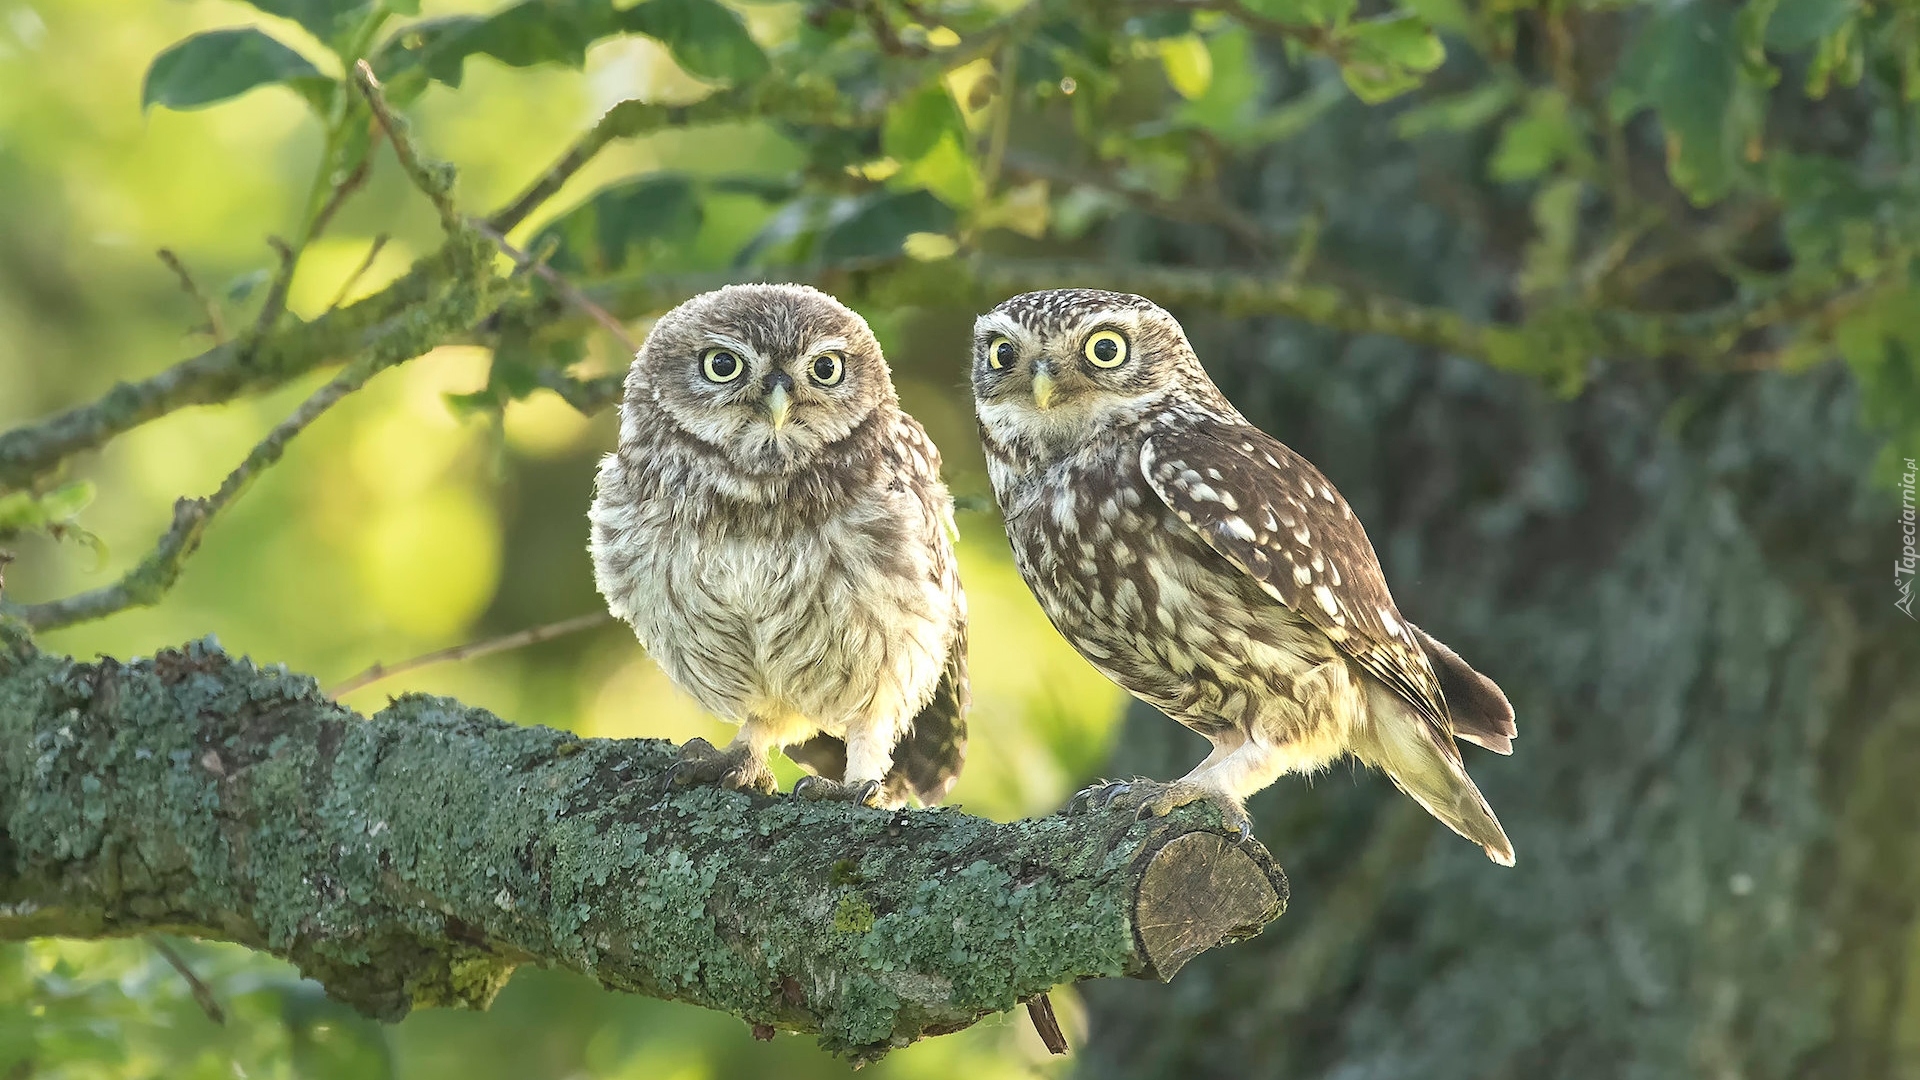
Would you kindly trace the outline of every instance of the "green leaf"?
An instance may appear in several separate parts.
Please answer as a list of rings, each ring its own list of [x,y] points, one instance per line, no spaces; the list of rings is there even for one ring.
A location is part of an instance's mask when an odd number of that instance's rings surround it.
[[[941,139],[932,150],[902,170],[889,185],[895,188],[918,187],[928,190],[950,206],[962,209],[972,206],[978,197],[981,185],[979,173],[972,156],[959,138],[949,134]]]
[[[1896,431],[1907,445],[1920,445],[1915,441],[1920,413],[1920,286],[1896,285],[1885,289],[1871,302],[1853,312],[1835,328],[1835,342],[1859,382],[1862,417],[1870,426]]]
[[[550,63],[582,68],[587,50],[595,41],[620,31],[610,0],[523,0],[484,17],[460,15],[426,20],[404,27],[382,46],[372,64],[388,85],[388,97],[404,102],[421,92],[427,78],[455,88],[461,85],[465,60],[472,55],[487,55],[511,67],[527,67]]]
[[[1585,185],[1577,178],[1563,177],[1541,186],[1533,198],[1532,213],[1535,226],[1535,236],[1527,246],[1524,264],[1518,278],[1518,286],[1523,296],[1532,296],[1558,289],[1567,283],[1577,246],[1580,208]]]
[[[158,55],[148,70],[142,92],[142,109],[157,105],[179,110],[193,109],[223,101],[260,86],[325,77],[299,53],[252,27],[203,32],[177,43]]]
[[[882,131],[881,152],[903,163],[910,163],[925,157],[945,138],[954,137],[964,142],[967,131],[964,120],[944,82],[935,81],[895,103],[888,111]]]
[[[1162,39],[1157,44],[1160,61],[1169,83],[1182,98],[1191,101],[1202,97],[1210,86],[1213,76],[1212,57],[1203,39],[1195,33]]]
[[[583,67],[586,49],[597,39],[615,32],[610,5],[602,0],[525,0],[490,15],[441,48],[463,50],[464,54],[484,53],[512,67],[528,67],[544,63],[557,63],[576,68]]]
[[[1514,84],[1504,81],[1495,81],[1463,93],[1432,99],[1406,111],[1394,120],[1395,131],[1401,138],[1415,138],[1431,132],[1460,132],[1473,130],[1485,124],[1512,104],[1515,96]]]
[[[1691,0],[1649,18],[1629,48],[1619,72],[1609,108],[1622,121],[1645,106],[1656,111],[1667,136],[1669,178],[1697,205],[1707,205],[1727,195],[1740,173],[1742,156],[1757,148],[1764,110],[1764,88],[1747,69],[1736,25],[1738,8],[1713,0]]]
[[[1586,154],[1582,132],[1565,96],[1556,89],[1535,91],[1528,99],[1526,110],[1506,123],[1488,166],[1489,175],[1496,180],[1509,182],[1529,180],[1543,175],[1563,161],[1575,160]]]
[[[1784,52],[1792,52],[1807,48],[1831,35],[1860,11],[1860,0],[1780,0],[1766,25],[1765,40],[1767,47]]]
[[[547,226],[531,245],[536,248],[551,234],[560,241],[551,263],[563,270],[618,271],[626,266],[633,249],[688,243],[698,234],[704,218],[703,194],[695,180],[684,175],[668,174],[647,177],[602,189],[581,205]]]
[[[321,41],[332,45],[348,31],[359,25],[374,6],[373,0],[247,0],[253,7],[266,13],[295,21]]]
[[[619,23],[623,30],[645,34],[665,44],[678,64],[690,74],[709,79],[746,83],[759,78],[769,70],[768,59],[735,13],[713,0],[648,0],[620,14]]]
[[[1209,56],[1209,76],[1205,91],[1196,99],[1183,103],[1176,115],[1181,122],[1206,129],[1231,141],[1246,143],[1252,128],[1263,119],[1265,90],[1264,71],[1254,56],[1251,34],[1241,28],[1210,35],[1205,41]]]
[[[1378,104],[1418,87],[1426,74],[1438,68],[1445,61],[1445,48],[1430,26],[1414,15],[1396,15],[1350,24],[1338,38],[1341,73],[1350,88],[1363,102]]]
[[[887,258],[899,255],[907,236],[916,233],[943,233],[949,231],[956,219],[955,211],[926,191],[888,192],[848,200],[833,212],[830,225],[821,235],[816,254],[818,260],[828,263],[843,263],[876,258]]]
[[[1358,5],[1357,0],[1244,0],[1245,9],[1258,15],[1281,22],[1325,27],[1342,24],[1352,16]]]

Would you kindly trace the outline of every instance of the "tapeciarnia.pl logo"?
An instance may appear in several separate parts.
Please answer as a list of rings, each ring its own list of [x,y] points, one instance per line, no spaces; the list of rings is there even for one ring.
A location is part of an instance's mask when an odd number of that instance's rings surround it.
[[[1917,561],[1920,555],[1916,550],[1916,520],[1915,489],[1917,468],[1915,459],[1904,459],[1904,470],[1901,477],[1902,505],[1901,521],[1902,539],[1901,554],[1895,565],[1896,607],[1911,619],[1915,619],[1913,587]]]

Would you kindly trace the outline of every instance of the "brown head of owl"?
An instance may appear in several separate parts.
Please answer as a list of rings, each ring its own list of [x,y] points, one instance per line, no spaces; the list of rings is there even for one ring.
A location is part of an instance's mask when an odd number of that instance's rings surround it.
[[[1090,439],[1146,412],[1170,398],[1214,404],[1226,415],[1235,414],[1208,379],[1177,320],[1154,303],[1137,295],[1086,289],[1062,289],[1013,296],[975,321],[972,374],[977,411],[984,433],[1015,457],[1045,461],[1078,451]]]
[[[802,284],[749,284],[729,286],[694,298],[664,315],[651,330],[628,377],[628,401],[647,401],[683,432],[747,474],[787,474],[808,468],[830,456],[830,448],[854,434],[880,405],[897,401],[880,347],[865,320],[829,296]]]

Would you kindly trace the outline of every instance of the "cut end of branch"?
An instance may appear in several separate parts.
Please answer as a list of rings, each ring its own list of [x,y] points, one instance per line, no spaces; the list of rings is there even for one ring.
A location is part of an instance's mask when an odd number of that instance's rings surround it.
[[[1251,937],[1284,911],[1288,896],[1287,881],[1263,847],[1255,843],[1239,843],[1220,833],[1195,831],[1175,836],[1146,856],[1147,862],[1134,898],[1134,925],[1140,952],[1151,965],[1145,976],[1168,982],[1191,958],[1218,945]]]

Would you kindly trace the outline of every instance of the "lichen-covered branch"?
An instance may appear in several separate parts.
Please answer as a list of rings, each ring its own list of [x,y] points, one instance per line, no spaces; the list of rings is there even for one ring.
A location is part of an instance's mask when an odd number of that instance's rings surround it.
[[[967,1025],[1065,981],[1104,976],[1169,977],[1200,950],[1254,933],[1285,907],[1286,881],[1258,843],[1233,844],[1204,809],[1141,824],[1121,815],[995,823],[948,808],[894,812],[670,785],[673,747],[654,740],[585,740],[551,729],[516,726],[448,699],[408,695],[368,720],[326,699],[309,678],[231,658],[205,643],[136,663],[82,663],[36,651],[18,624],[0,621],[0,941],[40,936],[108,937],[157,930],[235,942],[290,959],[337,998],[385,1020],[424,1005],[484,1006],[519,963],[579,970],[611,988],[723,1009],[753,1024],[819,1035],[826,1047],[861,1058]]]

